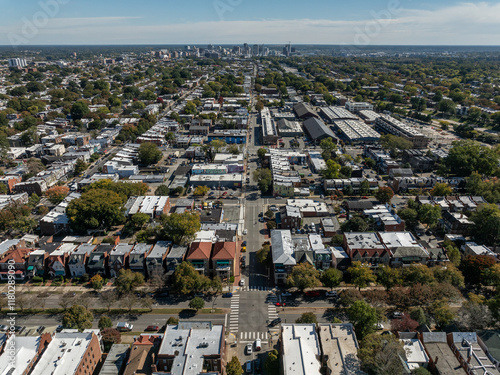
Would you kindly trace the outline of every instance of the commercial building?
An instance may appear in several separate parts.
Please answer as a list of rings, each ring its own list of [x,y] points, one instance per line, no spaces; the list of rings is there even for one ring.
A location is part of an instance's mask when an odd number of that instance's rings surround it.
[[[344,139],[347,143],[356,144],[362,143],[363,144],[379,142],[380,138],[380,134],[364,123],[358,120],[334,120],[334,126],[340,138]]]
[[[280,286],[286,282],[286,278],[291,271],[292,267],[297,263],[294,257],[294,249],[290,230],[271,230],[271,250],[275,283]]]
[[[347,101],[345,105],[346,109],[354,113],[358,113],[361,111],[373,111],[373,105],[365,102],[355,102]]]
[[[86,330],[82,332],[61,332],[55,334],[32,371],[30,375],[92,375],[101,362],[102,353],[101,349],[100,336],[97,330]]]
[[[170,200],[168,196],[139,196],[137,197],[130,197],[128,201],[125,206],[126,216],[131,217],[137,213],[141,213],[149,215],[152,218],[158,217],[169,212],[170,208]]]
[[[300,211],[303,217],[317,217],[328,216],[329,214],[326,204],[323,202],[318,202],[308,199],[287,199],[287,205],[298,208]]]
[[[282,137],[300,137],[304,135],[302,128],[301,123],[297,121],[291,121],[287,119],[282,119],[277,122],[277,126],[279,134]]]
[[[321,350],[320,341],[316,329],[316,324],[281,324],[281,347],[283,371],[283,375],[322,375],[321,369],[322,365],[320,360],[321,356]]]
[[[209,187],[222,187],[231,188],[235,187],[237,188],[242,186],[244,176],[241,174],[232,173],[234,174],[214,175],[207,175],[203,174],[190,176],[189,180],[189,184],[195,187],[202,185]]]
[[[313,141],[317,143],[324,139],[328,138],[332,138],[336,144],[338,140],[337,138],[331,129],[326,126],[324,122],[316,118],[310,118],[304,122],[304,129],[306,133]]]
[[[421,149],[427,147],[430,140],[417,130],[411,126],[404,123],[388,115],[384,114],[377,118],[375,123],[377,128],[383,132],[402,137],[407,139],[413,143],[414,148]]]
[[[264,107],[261,113],[262,140],[263,144],[268,145],[276,145],[278,141],[279,137],[277,128],[275,122],[270,113],[269,108]]]
[[[377,118],[381,115],[371,110],[361,110],[359,113],[360,116],[365,122],[366,123],[370,125],[374,124]]]
[[[298,118],[302,120],[305,120],[311,118],[315,118],[319,117],[318,115],[312,108],[309,104],[303,103],[299,103],[295,105],[294,104],[293,110]]]
[[[361,375],[365,374],[361,369],[361,362],[357,356],[359,347],[352,323],[343,323],[341,324],[318,324],[319,337],[321,344],[322,353],[321,358],[322,367],[324,368],[324,374],[331,375]]]
[[[33,369],[40,356],[43,352],[51,340],[50,334],[46,333],[40,336],[25,336],[11,335],[7,337],[4,335],[5,341],[0,343],[0,349],[2,349],[0,355],[0,373],[7,375],[25,375],[30,373]]]
[[[319,173],[324,170],[326,169],[326,163],[321,154],[321,152],[317,151],[307,151],[308,161],[309,165],[311,169],[314,173]]]
[[[447,334],[447,340],[449,345],[459,362],[461,366],[465,369],[468,374],[475,375],[481,375],[485,374],[492,375],[500,375],[500,372],[492,361],[487,355],[484,350],[479,344],[476,332],[453,332]]]
[[[175,326],[173,325],[167,325],[159,350],[158,349],[157,371],[174,375],[197,375],[203,373],[218,374],[222,374],[226,363],[225,352],[225,330],[223,325],[217,325],[207,322],[184,321]]]
[[[332,106],[330,107],[325,107],[321,108],[321,114],[327,123],[331,124],[335,121],[342,120],[358,120],[358,117],[343,107]]]

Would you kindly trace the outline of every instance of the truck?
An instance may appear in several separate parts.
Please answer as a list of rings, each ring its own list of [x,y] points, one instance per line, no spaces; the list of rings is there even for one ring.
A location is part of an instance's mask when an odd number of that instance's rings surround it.
[[[132,331],[133,327],[133,325],[126,322],[118,322],[116,328],[117,330],[121,332],[125,332]]]

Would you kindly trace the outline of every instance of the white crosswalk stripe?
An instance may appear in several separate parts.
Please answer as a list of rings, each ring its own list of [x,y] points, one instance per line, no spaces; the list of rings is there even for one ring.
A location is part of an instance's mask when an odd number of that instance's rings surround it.
[[[234,294],[231,298],[231,312],[229,316],[229,327],[230,331],[235,332],[237,332],[239,327],[239,305],[240,295],[238,294]]]
[[[257,332],[253,331],[251,332],[240,332],[240,340],[257,340],[255,339],[267,340],[269,336],[267,332]]]

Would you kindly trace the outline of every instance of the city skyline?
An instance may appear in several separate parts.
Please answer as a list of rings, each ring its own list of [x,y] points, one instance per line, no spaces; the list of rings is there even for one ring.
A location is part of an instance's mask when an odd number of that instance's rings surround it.
[[[394,0],[388,1],[358,1],[348,4],[337,4],[322,0],[306,5],[298,1],[276,1],[270,4],[259,1],[234,0],[194,1],[188,5],[170,2],[158,4],[151,2],[109,1],[105,3],[90,0],[84,4],[65,0],[50,0],[28,1],[20,8],[10,0],[2,0],[0,4],[7,11],[0,15],[0,45],[50,45],[152,44],[240,44],[246,42],[250,44],[285,44],[291,41],[295,44],[370,45],[497,45],[500,32],[500,1],[474,3],[447,0],[439,3]]]

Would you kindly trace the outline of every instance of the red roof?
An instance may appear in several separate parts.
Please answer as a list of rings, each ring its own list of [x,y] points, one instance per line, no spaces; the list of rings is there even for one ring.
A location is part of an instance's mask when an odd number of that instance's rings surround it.
[[[237,246],[236,242],[217,242],[214,246],[214,250],[213,252],[212,259],[216,260],[229,259],[233,260],[235,258],[236,252],[236,246]]]
[[[32,249],[18,248],[20,249],[14,249],[9,251],[5,256],[5,257],[0,260],[0,263],[6,263],[11,259],[13,259],[15,263],[24,263],[29,253],[34,250]]]
[[[208,259],[206,260],[210,259],[211,250],[212,248],[212,242],[193,242],[190,247],[189,251],[186,257],[186,259],[191,260],[204,259],[202,260]]]

